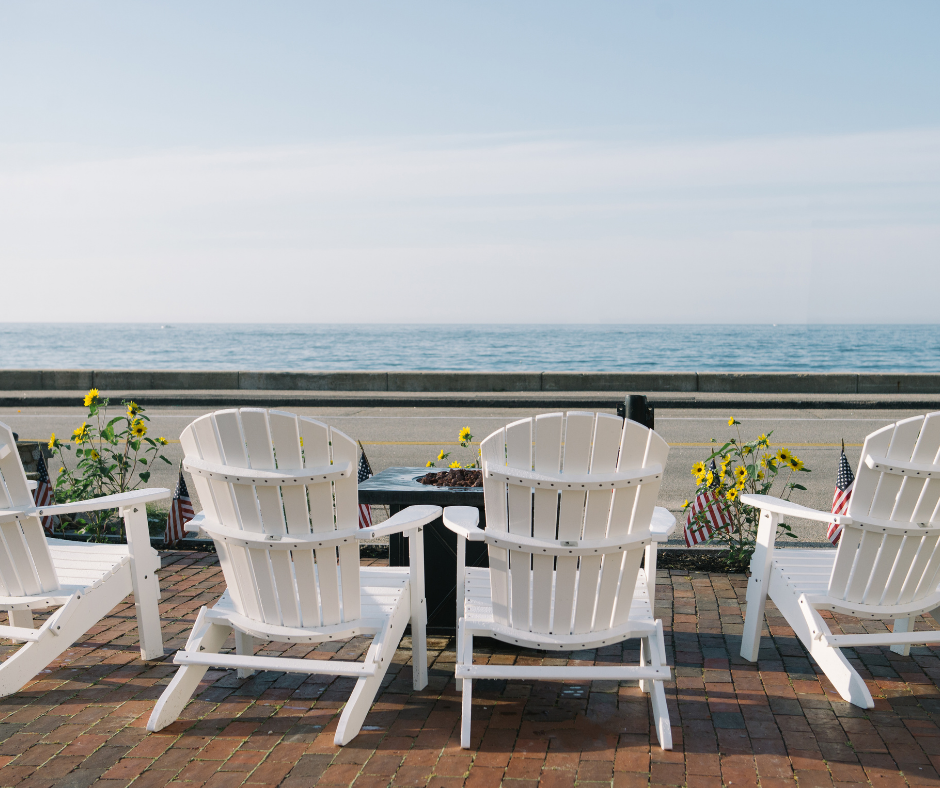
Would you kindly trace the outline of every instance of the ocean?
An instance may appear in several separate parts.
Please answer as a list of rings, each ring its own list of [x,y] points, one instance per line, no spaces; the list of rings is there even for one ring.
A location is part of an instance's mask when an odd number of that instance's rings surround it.
[[[295,324],[176,324],[0,323],[0,369],[378,370],[683,371],[869,371],[940,372],[940,325],[347,325]]]

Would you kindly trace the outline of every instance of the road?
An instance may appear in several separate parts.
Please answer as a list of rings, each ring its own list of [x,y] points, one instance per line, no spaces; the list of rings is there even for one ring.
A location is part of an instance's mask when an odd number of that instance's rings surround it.
[[[442,449],[452,452],[451,460],[470,459],[469,451],[458,446],[457,431],[468,425],[477,442],[501,426],[539,411],[520,409],[375,408],[341,407],[333,408],[296,408],[297,413],[327,422],[363,443],[374,472],[390,466],[422,466]],[[865,435],[889,423],[918,413],[905,410],[826,410],[744,410],[736,415],[745,441],[766,432],[775,446],[787,445],[813,472],[799,476],[808,491],[794,495],[795,501],[827,511],[831,504],[841,440],[845,441],[847,458],[855,469]],[[690,467],[709,453],[713,436],[721,442],[737,434],[727,423],[730,413],[708,410],[675,409],[656,412],[656,429],[672,447],[658,503],[677,513],[694,490]],[[62,438],[69,436],[85,415],[83,408],[0,408],[0,421],[9,424],[23,439],[46,440],[53,431]],[[173,465],[157,464],[150,486],[175,487],[178,463],[183,457],[178,437],[187,424],[207,411],[196,408],[151,408],[150,436],[163,436],[171,441],[164,452]],[[824,524],[793,522],[802,543],[821,545],[825,540]],[[53,475],[58,467],[50,465]],[[121,410],[112,408],[115,416]]]

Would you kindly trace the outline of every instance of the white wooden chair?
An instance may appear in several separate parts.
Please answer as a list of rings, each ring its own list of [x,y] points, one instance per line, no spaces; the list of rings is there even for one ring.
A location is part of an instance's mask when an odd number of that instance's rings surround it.
[[[199,418],[185,429],[180,439],[185,452],[183,467],[192,474],[203,510],[188,527],[201,527],[214,541],[228,588],[213,608],[201,608],[185,649],[178,652],[173,661],[181,666],[156,705],[147,726],[151,732],[162,729],[178,717],[209,667],[237,668],[243,676],[257,669],[353,677],[358,680],[341,716],[334,740],[341,746],[358,734],[409,620],[412,628],[413,686],[419,691],[427,685],[426,621],[422,526],[440,516],[440,506],[408,507],[374,529],[358,528],[357,445],[350,437],[317,421],[283,412],[246,408],[220,411]],[[363,662],[253,656],[254,639],[287,643],[314,643],[345,639],[362,635],[375,636]],[[401,532],[409,537],[410,568],[359,567],[359,539]],[[235,654],[219,653],[230,631],[235,633]]]
[[[639,679],[641,688],[650,694],[658,739],[663,750],[673,747],[663,682],[669,679],[661,621],[652,618],[655,575],[654,518],[659,541],[667,539],[676,521],[665,509],[654,509],[669,448],[659,435],[639,424],[604,414],[572,412],[548,414],[515,422],[489,436],[482,442],[486,527],[479,529],[477,508],[452,506],[444,510],[444,524],[458,534],[458,628],[456,678],[462,693],[461,747],[470,747],[472,679],[523,679],[550,680]],[[596,648],[632,638],[641,638],[640,666],[600,667],[473,665],[473,637],[486,636],[527,648],[566,651]],[[465,567],[466,540],[488,543],[489,569]],[[648,575],[639,565],[646,549]]]
[[[832,515],[768,496],[742,495],[742,501],[761,510],[756,550],[752,559],[741,655],[752,662],[757,659],[766,599],[769,595],[810,654],[845,700],[863,708],[872,708],[873,699],[864,681],[840,651],[841,647],[888,646],[897,653],[906,654],[912,644],[940,643],[940,631],[913,632],[913,618],[931,610],[940,615],[940,506],[940,412],[899,421],[872,433],[866,438],[847,515]],[[773,547],[777,526],[783,516],[838,523],[844,528],[837,550],[781,549]],[[833,635],[820,613],[823,609],[865,619],[894,620],[893,632]]]
[[[135,601],[141,657],[148,660],[164,656],[158,607],[160,592],[156,573],[160,566],[160,557],[150,544],[145,503],[170,497],[169,489],[146,489],[74,503],[36,507],[10,428],[0,422],[0,609],[8,611],[10,626],[0,626],[0,635],[26,644],[0,665],[0,695],[14,694],[133,592]],[[118,508],[124,518],[127,545],[85,543],[45,537],[40,517]],[[37,629],[33,626],[33,611],[57,607]]]

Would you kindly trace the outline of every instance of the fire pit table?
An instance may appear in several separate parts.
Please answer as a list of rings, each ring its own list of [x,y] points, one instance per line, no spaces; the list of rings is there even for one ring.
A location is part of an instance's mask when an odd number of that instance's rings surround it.
[[[480,511],[480,527],[485,527],[483,488],[444,488],[421,484],[415,480],[428,473],[429,468],[392,467],[382,471],[359,484],[359,500],[361,504],[388,505],[391,516],[410,505],[421,504],[445,506],[474,506]],[[442,517],[424,527],[425,577],[429,632],[433,634],[454,634],[456,627],[457,536],[444,527]],[[390,566],[408,566],[409,560],[406,540],[399,534],[390,536],[389,560]],[[488,563],[486,545],[481,542],[467,543],[466,566],[487,567]]]

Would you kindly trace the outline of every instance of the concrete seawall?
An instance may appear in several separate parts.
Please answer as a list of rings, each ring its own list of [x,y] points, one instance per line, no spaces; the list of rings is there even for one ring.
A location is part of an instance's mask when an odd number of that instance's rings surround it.
[[[213,391],[217,390],[323,392],[404,392],[421,393],[454,392],[505,393],[566,392],[659,392],[719,394],[940,395],[940,373],[797,373],[775,372],[746,373],[724,372],[510,372],[330,371],[289,372],[283,371],[0,370],[0,391],[73,391],[90,389],[133,391]]]

